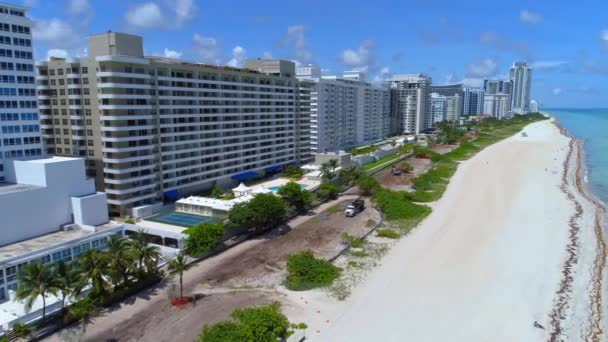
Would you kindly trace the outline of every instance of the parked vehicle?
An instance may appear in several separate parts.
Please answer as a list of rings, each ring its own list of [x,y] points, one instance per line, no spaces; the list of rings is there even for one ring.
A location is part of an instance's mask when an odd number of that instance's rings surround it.
[[[393,166],[391,171],[392,175],[396,176],[400,176],[402,173],[402,171],[400,169]]]
[[[363,198],[359,197],[354,201],[352,203],[348,204],[345,210],[345,216],[348,217],[353,217],[364,210],[365,208],[365,203]]]

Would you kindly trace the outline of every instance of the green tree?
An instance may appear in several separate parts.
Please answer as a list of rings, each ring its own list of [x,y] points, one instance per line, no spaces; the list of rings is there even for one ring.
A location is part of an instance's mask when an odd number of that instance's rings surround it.
[[[220,187],[216,184],[215,184],[212,189],[211,192],[211,197],[218,199],[222,198],[223,194],[223,193]]]
[[[146,269],[148,273],[155,272],[158,262],[162,256],[159,247],[148,245],[148,235],[142,230],[140,230],[130,236],[131,240],[129,243],[131,252],[137,263],[140,277],[144,275]]]
[[[42,264],[40,261],[27,264],[19,271],[19,286],[16,292],[16,299],[25,301],[25,307],[27,311],[31,310],[33,304],[38,297],[41,297],[43,305],[42,310],[42,320],[44,321],[46,317],[46,296],[50,294],[56,295],[59,289],[56,279],[53,276],[53,272],[49,264]]]
[[[300,166],[296,165],[287,165],[285,169],[284,175],[287,177],[294,178],[298,178],[302,176],[303,174],[303,172]]]
[[[375,178],[371,176],[367,175],[362,175],[357,179],[356,184],[365,196],[370,196],[379,186],[379,184]]]
[[[224,228],[222,222],[218,222],[214,223],[203,223],[188,229],[188,236],[185,242],[185,251],[190,255],[195,256],[199,256],[215,247],[221,240],[224,235]]]
[[[91,322],[93,318],[99,315],[101,311],[95,304],[92,300],[88,298],[84,298],[74,303],[68,310],[68,317],[78,321],[82,328],[83,335],[86,331],[86,326]]]
[[[109,277],[112,271],[110,267],[109,256],[106,252],[102,252],[95,249],[87,251],[79,256],[77,260],[79,268],[81,273],[81,277],[90,281],[92,286],[92,290],[91,292],[94,297],[102,296],[108,293],[110,286],[107,280]]]
[[[62,311],[65,307],[66,298],[72,297],[77,299],[85,286],[85,282],[80,275],[80,270],[72,264],[68,263],[63,260],[61,260],[55,264],[53,268],[54,272],[53,276],[56,280],[57,287],[62,297]]]
[[[337,159],[330,159],[330,160],[326,162],[321,165],[321,173],[323,180],[330,182],[331,182],[335,179],[336,175],[336,169],[338,168],[339,164]]]
[[[238,226],[248,226],[256,230],[262,230],[274,228],[283,222],[284,216],[286,212],[285,204],[282,199],[272,194],[257,194],[250,202],[236,204],[228,213],[228,219],[234,224]]]
[[[312,202],[311,193],[301,188],[300,184],[293,182],[289,182],[280,188],[278,191],[279,196],[289,205],[294,207],[298,212],[303,212],[307,211],[310,206]]]
[[[112,273],[112,277],[115,287],[116,287],[118,283],[122,281],[122,286],[128,286],[129,282],[129,278],[132,273],[132,271],[135,267],[134,254],[130,247],[130,244],[128,240],[115,236],[114,236],[107,242],[107,252],[109,256],[109,262]]]
[[[179,275],[180,294],[180,298],[183,298],[183,273],[192,266],[187,261],[187,257],[183,253],[179,253],[174,259],[169,262],[168,268],[171,272],[176,273]]]
[[[329,183],[324,183],[319,186],[317,193],[321,198],[326,199],[335,199],[338,197],[339,191],[338,187],[333,184]]]

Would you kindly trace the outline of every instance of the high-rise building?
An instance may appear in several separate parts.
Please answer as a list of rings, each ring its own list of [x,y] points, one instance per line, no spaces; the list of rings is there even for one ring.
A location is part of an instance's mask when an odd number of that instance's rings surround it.
[[[511,114],[511,104],[512,82],[503,80],[484,80],[484,114],[489,114],[499,118],[508,118]]]
[[[256,172],[265,172],[307,158],[308,134],[299,131],[307,126],[311,109],[297,106],[299,87],[295,75],[295,64],[285,61],[258,60],[248,63],[248,69],[227,68],[154,57],[144,57],[142,37],[109,32],[89,37],[89,58],[77,59],[51,59],[39,66],[40,107],[44,115],[44,136],[49,154],[86,157],[89,176],[95,176],[98,189],[107,192],[111,215],[129,215],[132,208],[155,204],[210,187],[217,182],[230,182],[256,176]]]
[[[432,78],[421,74],[410,74],[408,75],[394,75],[388,83],[391,89],[391,109],[390,130],[391,134],[418,134],[427,128],[432,127],[432,116],[426,112],[430,109],[430,89]]]
[[[429,113],[433,120],[433,124],[444,121],[447,117],[448,103],[448,97],[444,96],[437,93],[430,93],[430,109]]]
[[[515,113],[520,114],[529,113],[532,71],[526,62],[515,62],[510,70],[509,76],[512,83],[511,110]]]
[[[355,71],[347,71],[341,76],[328,76],[316,77],[318,68],[309,66],[305,68],[298,68],[297,75],[302,87],[308,86],[311,91],[311,149],[313,153],[320,153],[338,151],[373,142],[385,138],[388,134],[388,123],[390,107],[388,88],[374,85],[366,82],[363,73]]]
[[[39,158],[44,152],[41,138],[39,114],[37,106],[34,64],[31,29],[34,24],[26,15],[26,7],[0,3],[0,41],[2,45],[0,51],[0,106],[0,182],[5,181],[4,166],[12,159],[26,159]]]
[[[531,100],[530,102],[530,106],[529,111],[533,113],[539,112],[540,108],[540,107],[537,101],[535,100]]]
[[[478,115],[484,113],[484,93],[483,89],[475,88],[464,88],[463,93],[463,115],[467,116],[470,115]]]

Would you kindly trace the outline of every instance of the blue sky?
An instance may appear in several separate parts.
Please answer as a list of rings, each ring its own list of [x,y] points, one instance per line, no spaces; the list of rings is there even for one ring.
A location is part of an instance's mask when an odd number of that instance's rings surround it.
[[[247,58],[269,57],[290,59],[303,63],[317,63],[330,74],[353,69],[366,70],[369,80],[381,80],[393,74],[406,73],[425,73],[431,75],[435,84],[463,81],[470,86],[478,85],[483,78],[503,78],[514,59],[531,62],[534,69],[532,97],[550,107],[608,107],[605,95],[608,90],[608,22],[605,15],[608,5],[606,1],[548,1],[408,0],[404,1],[310,0],[305,2],[269,0],[244,1],[162,0],[137,1],[125,0],[24,0],[31,9],[30,16],[39,22],[34,30],[37,59],[45,59],[48,55],[67,56],[81,56],[86,54],[86,36],[110,30],[143,35],[146,54],[162,55],[205,63],[239,65]]]

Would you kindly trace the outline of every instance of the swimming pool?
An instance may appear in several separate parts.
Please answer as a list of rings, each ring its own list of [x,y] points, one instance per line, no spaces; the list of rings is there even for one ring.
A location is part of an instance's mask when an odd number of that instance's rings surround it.
[[[210,222],[217,221],[217,218],[206,216],[202,216],[184,213],[172,211],[164,213],[158,214],[145,220],[156,222],[169,224],[188,228],[202,223],[206,223]]]
[[[277,192],[283,187],[281,186],[272,186],[274,187],[270,187],[268,188],[274,192]],[[299,184],[301,188],[302,189],[306,189],[307,187],[307,186],[303,184]]]

